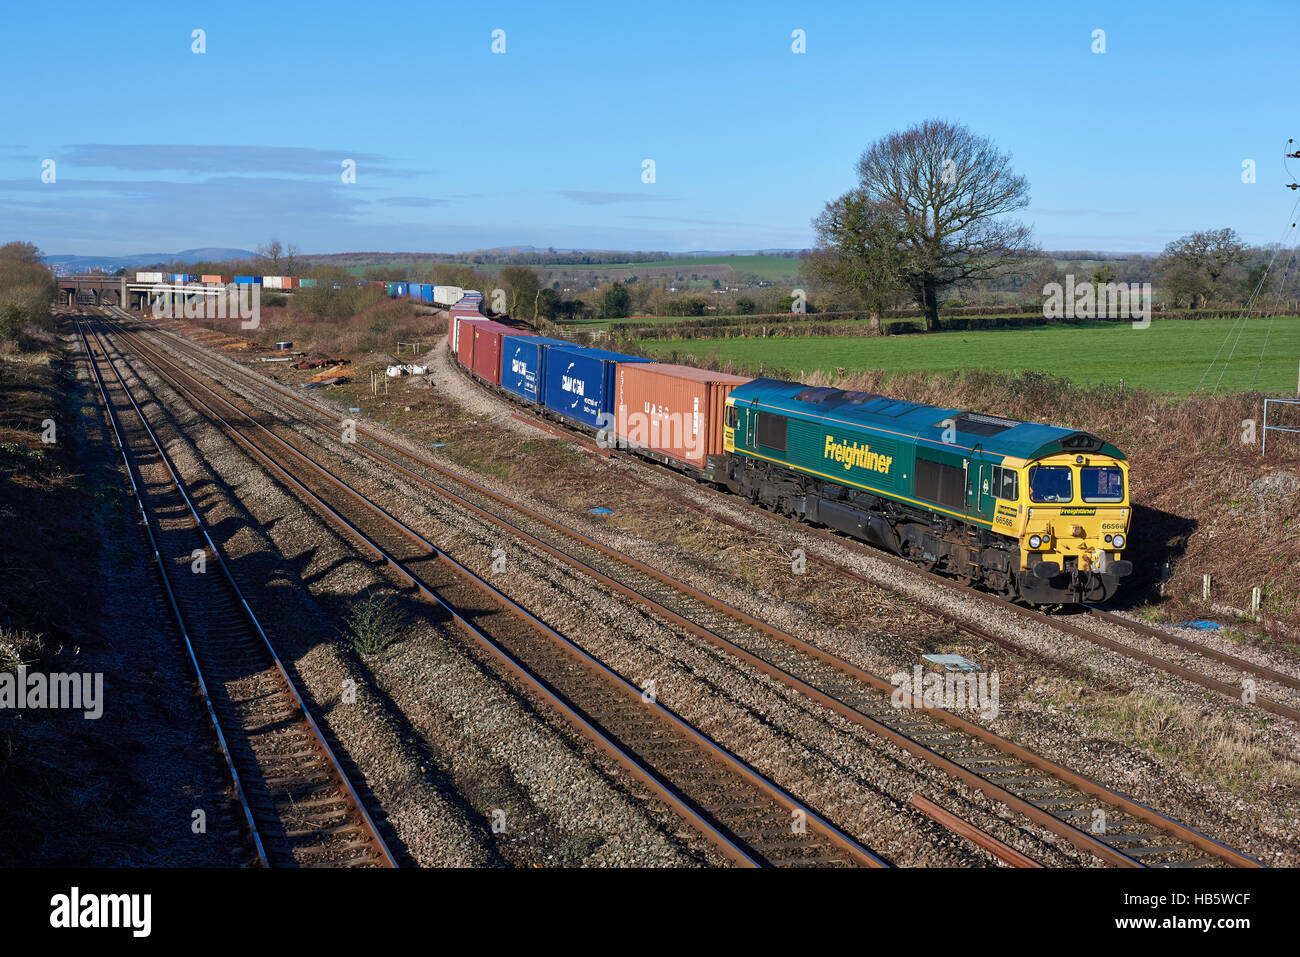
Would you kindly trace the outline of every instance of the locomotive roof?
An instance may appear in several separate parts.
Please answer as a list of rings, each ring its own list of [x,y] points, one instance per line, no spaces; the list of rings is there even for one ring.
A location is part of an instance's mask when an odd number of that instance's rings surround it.
[[[731,397],[737,405],[757,400],[760,406],[805,418],[826,419],[852,426],[867,428],[939,447],[983,452],[1031,460],[1065,452],[1103,454],[1119,459],[1126,458],[1120,450],[1091,433],[900,400],[873,393],[816,387],[770,378],[758,378],[735,388]],[[945,443],[942,437],[949,419],[956,432],[955,440]]]

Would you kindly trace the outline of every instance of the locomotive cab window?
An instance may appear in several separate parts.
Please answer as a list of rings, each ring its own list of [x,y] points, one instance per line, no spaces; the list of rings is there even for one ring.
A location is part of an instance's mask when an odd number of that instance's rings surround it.
[[[737,427],[738,416],[737,409],[735,405],[726,406],[726,419],[725,417],[726,426],[733,429]]]
[[[1018,501],[1018,475],[1014,470],[1000,466],[992,466],[992,493],[996,498],[1007,501]]]
[[[1029,486],[1030,500],[1036,503],[1067,503],[1073,500],[1073,470],[1068,466],[1032,466],[1029,471]]]
[[[1085,466],[1080,469],[1080,480],[1082,500],[1090,503],[1118,503],[1124,500],[1124,483],[1122,470],[1117,466]]]
[[[761,412],[756,414],[756,422],[755,429],[757,444],[778,451],[785,452],[787,448],[787,420],[784,416]]]

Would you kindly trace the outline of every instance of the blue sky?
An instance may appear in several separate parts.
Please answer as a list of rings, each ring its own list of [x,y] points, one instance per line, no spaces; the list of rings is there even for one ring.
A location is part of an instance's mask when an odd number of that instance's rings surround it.
[[[961,122],[996,141],[1030,182],[1032,202],[1023,215],[1042,247],[1150,251],[1193,229],[1230,225],[1254,243],[1278,240],[1293,202],[1281,158],[1287,137],[1299,138],[1295,7],[1289,3],[907,3],[657,2],[650,4],[221,3],[11,4],[6,8],[0,160],[0,239],[29,238],[50,253],[120,255],[208,246],[252,247],[274,236],[310,252],[359,250],[452,252],[498,245],[684,250],[801,247],[811,244],[810,218],[852,184],[857,156],[877,137],[933,116]],[[1244,159],[1257,162],[1257,183],[1241,182]],[[206,31],[206,53],[192,53],[194,29]],[[344,159],[356,161],[356,183],[340,179]],[[806,32],[806,54],[791,52],[795,29]],[[1091,52],[1095,29],[1105,30],[1106,53]],[[655,183],[641,182],[644,159],[655,161]],[[45,159],[55,160],[55,183],[40,180]],[[497,29],[505,31],[505,54],[491,52]]]

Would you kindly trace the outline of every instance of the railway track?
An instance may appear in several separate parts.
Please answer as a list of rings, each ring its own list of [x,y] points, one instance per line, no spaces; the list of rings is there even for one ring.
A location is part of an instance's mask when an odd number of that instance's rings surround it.
[[[1020,813],[1109,864],[1120,866],[1199,866],[1216,863],[1255,867],[1257,862],[1176,821],[1010,742],[963,718],[905,696],[907,708],[893,706],[894,687],[887,682],[557,522],[506,497],[466,481],[433,460],[358,427],[356,449],[564,563],[645,606],[703,640]],[[169,345],[210,371],[233,377],[259,399],[255,409],[274,406],[330,432],[342,418],[236,366],[214,360],[169,336]]]
[[[310,453],[285,440],[235,404],[128,333],[114,327],[109,340],[120,339],[169,386],[391,570],[507,672],[550,703],[586,737],[652,791],[733,863],[744,866],[887,866],[881,858],[721,745],[547,625],[356,489]]]
[[[269,638],[211,538],[195,504],[124,377],[97,334],[74,319],[99,394],[120,449],[171,608],[232,780],[258,859],[265,866],[395,866],[394,859],[273,648]],[[106,380],[103,370],[111,371],[115,389]]]
[[[1092,606],[1084,606],[1081,616],[1128,633],[1134,643],[1163,642],[1183,653],[1182,660],[1171,660],[1060,616],[1014,604],[989,593],[978,591],[880,550],[873,549],[834,532],[771,513],[765,514],[798,530],[801,535],[810,535],[869,556],[924,579],[937,587],[1072,636],[1223,695],[1242,703],[1245,678],[1254,682],[1252,706],[1289,720],[1300,722],[1299,697],[1292,692],[1300,690],[1299,678],[1208,646]],[[972,624],[932,604],[921,602],[926,611],[946,620],[974,637],[1007,647],[1024,656],[1034,656],[1034,651],[1012,640]],[[876,582],[827,557],[809,554],[807,559],[852,580],[879,587]],[[753,528],[695,502],[682,500],[681,504],[717,522],[751,533]]]

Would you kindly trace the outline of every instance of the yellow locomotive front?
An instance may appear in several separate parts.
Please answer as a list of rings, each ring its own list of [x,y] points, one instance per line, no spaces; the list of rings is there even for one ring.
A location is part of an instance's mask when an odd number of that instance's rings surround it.
[[[1025,462],[1003,461],[1003,468],[1014,468],[1019,475],[1015,531],[1020,543],[1021,572],[1019,592],[1028,601],[1043,604],[1059,602],[1063,595],[1072,595],[1074,601],[1100,602],[1112,596],[1123,578],[1131,573],[1132,563],[1124,558],[1131,514],[1128,492],[1128,466],[1125,461],[1105,454],[1059,453]]]

